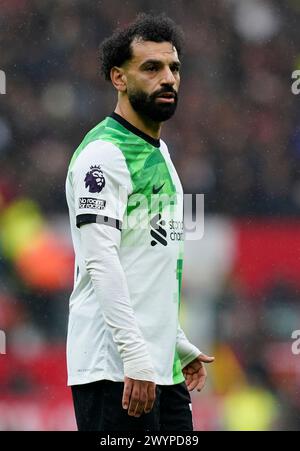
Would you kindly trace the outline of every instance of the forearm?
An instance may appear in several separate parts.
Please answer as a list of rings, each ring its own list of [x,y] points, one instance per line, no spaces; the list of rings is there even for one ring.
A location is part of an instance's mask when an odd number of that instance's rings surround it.
[[[118,244],[120,232],[108,226],[96,224],[89,224],[81,227],[81,233],[82,245],[87,270],[91,278],[97,299],[99,301],[106,323],[112,334],[113,339],[117,346],[124,365],[124,374],[128,377],[141,380],[155,381],[151,360],[143,337],[137,323],[130,299],[125,275],[119,259],[118,250]]]
[[[201,354],[201,351],[195,346],[191,343],[190,343],[185,334],[181,328],[179,322],[178,324],[177,332],[176,345],[176,350],[180,359],[181,363],[181,367],[183,368]]]

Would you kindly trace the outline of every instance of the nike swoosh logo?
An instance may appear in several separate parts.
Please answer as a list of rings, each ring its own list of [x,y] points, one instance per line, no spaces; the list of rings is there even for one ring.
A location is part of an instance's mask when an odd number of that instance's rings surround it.
[[[154,186],[153,187],[152,192],[153,190],[153,194],[157,194],[163,187],[165,185],[165,181],[162,185],[157,188]]]

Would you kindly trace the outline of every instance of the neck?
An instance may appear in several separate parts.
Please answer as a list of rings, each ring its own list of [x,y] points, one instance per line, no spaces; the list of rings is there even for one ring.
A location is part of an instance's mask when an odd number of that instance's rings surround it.
[[[119,100],[114,111],[134,126],[144,133],[155,139],[159,139],[161,132],[161,123],[148,120],[138,115],[132,108],[129,102],[122,102],[122,104]]]

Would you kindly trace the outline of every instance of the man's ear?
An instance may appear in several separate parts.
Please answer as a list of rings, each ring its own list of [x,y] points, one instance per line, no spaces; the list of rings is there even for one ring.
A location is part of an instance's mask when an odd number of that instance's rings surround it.
[[[123,69],[115,66],[111,68],[110,75],[113,86],[119,91],[122,92],[126,92],[127,88],[127,78],[125,74]]]

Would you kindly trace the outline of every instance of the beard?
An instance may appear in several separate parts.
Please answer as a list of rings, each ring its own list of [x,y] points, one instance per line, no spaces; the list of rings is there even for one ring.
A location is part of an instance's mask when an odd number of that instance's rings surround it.
[[[167,87],[150,95],[145,92],[141,90],[128,90],[128,98],[131,105],[134,110],[141,116],[146,119],[156,122],[162,122],[167,120],[171,118],[174,114],[176,110],[178,101],[178,96],[176,92],[172,87]],[[156,99],[161,95],[167,92],[172,92],[174,95],[174,102],[170,103],[157,102]]]

